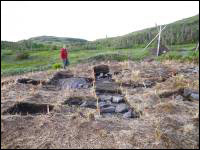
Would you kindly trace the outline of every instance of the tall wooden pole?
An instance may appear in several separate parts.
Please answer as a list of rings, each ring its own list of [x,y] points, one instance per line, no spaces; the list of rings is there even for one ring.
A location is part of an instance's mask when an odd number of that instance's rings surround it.
[[[159,36],[159,32],[151,41],[144,49],[145,50],[155,39]],[[165,27],[160,30],[162,31],[166,28],[167,24]]]
[[[161,27],[160,25],[159,37],[158,38],[158,42],[157,53],[157,57],[159,54],[160,42],[161,34],[161,30],[162,32]]]
[[[198,43],[195,51],[197,51],[199,48],[199,41]]]

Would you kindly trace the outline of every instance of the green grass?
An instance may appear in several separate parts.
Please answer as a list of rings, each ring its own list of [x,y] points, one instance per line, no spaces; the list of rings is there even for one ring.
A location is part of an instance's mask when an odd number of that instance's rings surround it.
[[[184,49],[187,50],[191,50],[196,47],[196,44],[190,43],[192,44],[187,44],[177,45],[173,45],[169,47],[170,49],[175,50],[180,50]]]
[[[28,51],[29,57],[28,59],[20,60],[16,60],[16,52],[14,51],[6,50],[2,50],[1,57],[1,75],[4,76],[10,75],[21,74],[27,72],[43,70],[52,69],[54,64],[58,64],[62,65],[62,61],[61,61],[59,56],[60,52],[59,50],[46,50]],[[69,56],[70,66],[76,65],[76,64],[85,62],[96,61],[112,60],[116,61],[135,60],[141,60],[150,55],[150,53],[148,50],[144,50],[140,47],[141,48],[120,49],[116,50],[112,49],[90,50],[77,50],[71,51],[69,52]],[[173,51],[159,57],[158,60],[170,59],[185,60],[189,60],[191,61],[195,59],[196,60],[199,56],[200,55],[190,50],[195,47],[195,44],[188,44],[186,45],[179,45],[173,46],[171,47]],[[177,51],[181,48],[183,48],[187,50],[187,51],[182,52]]]
[[[13,53],[13,51],[11,50],[2,50],[1,53],[1,58],[7,55],[12,55]]]
[[[188,62],[199,63],[199,51],[193,51],[190,50],[182,52],[176,51],[171,51],[165,54],[158,57],[157,60],[161,60],[159,61],[166,60],[176,60],[182,62]]]

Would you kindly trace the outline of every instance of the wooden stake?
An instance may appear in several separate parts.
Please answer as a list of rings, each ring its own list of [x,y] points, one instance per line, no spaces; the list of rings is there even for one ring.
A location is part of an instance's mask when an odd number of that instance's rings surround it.
[[[47,114],[49,114],[49,105],[47,105]]]
[[[199,48],[199,41],[198,43],[195,51],[197,51]]]
[[[161,25],[160,27],[159,35],[158,39],[158,43],[157,52],[157,57],[159,54],[160,42],[161,34],[162,30],[161,29]]]

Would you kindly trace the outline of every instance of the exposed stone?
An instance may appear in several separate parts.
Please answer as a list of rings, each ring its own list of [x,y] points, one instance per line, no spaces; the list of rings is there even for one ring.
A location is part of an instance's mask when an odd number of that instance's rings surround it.
[[[133,118],[134,116],[133,111],[130,109],[129,111],[123,114],[123,118]]]
[[[101,101],[111,101],[112,97],[111,95],[100,95],[99,97]]]
[[[89,85],[87,84],[82,86],[84,87],[82,88],[89,88]]]
[[[184,97],[180,95],[179,95],[174,98],[177,100],[184,100]]]
[[[190,97],[192,93],[194,94],[198,94],[198,91],[193,90],[191,89],[185,88],[183,94],[184,97]]]
[[[193,93],[189,96],[193,99],[198,100],[199,100],[199,94]]]
[[[90,100],[84,102],[79,106],[81,107],[85,107],[92,108],[96,109],[96,102],[94,101],[88,101]]]
[[[127,104],[120,104],[116,106],[115,112],[118,113],[123,113],[128,111],[129,107]]]
[[[124,100],[122,96],[113,96],[112,101],[113,103],[117,103],[124,102]]]
[[[77,89],[83,88],[83,85],[88,85],[89,87],[88,83],[89,84],[86,80],[87,79],[81,78],[68,78],[64,79],[61,79],[57,82],[60,84],[62,88],[79,88]]]
[[[113,93],[122,94],[121,90],[118,84],[114,82],[111,82],[105,83],[101,81],[102,82],[97,81],[96,84],[96,92],[103,93]]]
[[[103,113],[114,113],[115,111],[115,107],[113,106],[108,106],[110,107],[102,108],[101,107],[100,112]]]
[[[193,71],[191,72],[195,73],[199,73],[199,67],[195,67]]]
[[[104,108],[111,106],[111,105],[107,103],[102,101],[103,102],[99,102],[99,106],[101,108],[99,109]]]
[[[64,104],[73,105],[81,105],[83,102],[81,98],[79,97],[72,97],[70,98],[64,102]]]
[[[103,73],[100,73],[99,78],[101,78],[105,75]]]

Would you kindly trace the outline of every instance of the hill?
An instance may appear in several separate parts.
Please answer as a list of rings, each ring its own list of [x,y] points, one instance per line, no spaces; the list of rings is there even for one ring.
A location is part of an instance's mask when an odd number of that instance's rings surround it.
[[[1,49],[21,50],[38,49],[56,49],[60,47],[64,44],[68,45],[80,44],[78,45],[83,44],[87,42],[87,40],[75,38],[64,37],[46,36],[39,36],[37,37],[33,37],[29,39],[25,40],[21,40],[16,42],[6,41],[1,41]]]
[[[30,40],[36,43],[55,44],[55,45],[66,44],[80,43],[84,43],[88,41],[87,40],[76,38],[63,37],[49,36],[40,36],[36,37],[33,37],[27,40]]]
[[[36,47],[37,48],[46,48],[48,49],[57,46],[59,47],[65,44],[73,50],[93,49],[97,49],[108,48],[115,49],[130,48],[143,47],[149,43],[156,35],[158,32],[156,27],[151,27],[153,28],[142,29],[144,30],[137,31],[121,36],[102,39],[98,39],[94,41],[88,41],[83,39],[75,38],[63,37],[47,36],[43,36],[33,37],[27,40],[22,40],[15,43],[16,42],[7,42],[3,41],[3,44],[1,41],[1,49],[4,49],[12,47],[20,49],[28,49]],[[162,32],[161,43],[165,45],[175,45],[195,43],[200,40],[199,39],[199,13],[198,15],[188,18],[184,19],[168,24],[167,25],[166,29]],[[156,45],[156,42],[152,43]]]
[[[80,46],[80,45],[73,46],[72,48],[77,49],[94,49],[111,48],[115,49],[124,48],[134,48],[140,46],[144,46],[148,44],[156,35],[158,32],[156,27],[151,27],[153,28],[149,28],[134,32],[121,36],[109,38],[101,39],[95,40],[97,41],[88,42],[85,44]],[[169,45],[185,44],[192,43],[196,43],[199,39],[199,13],[198,15],[188,18],[184,19],[168,24],[164,31],[162,32],[162,36],[161,40],[162,44]],[[155,43],[156,42],[152,43],[155,44]]]

